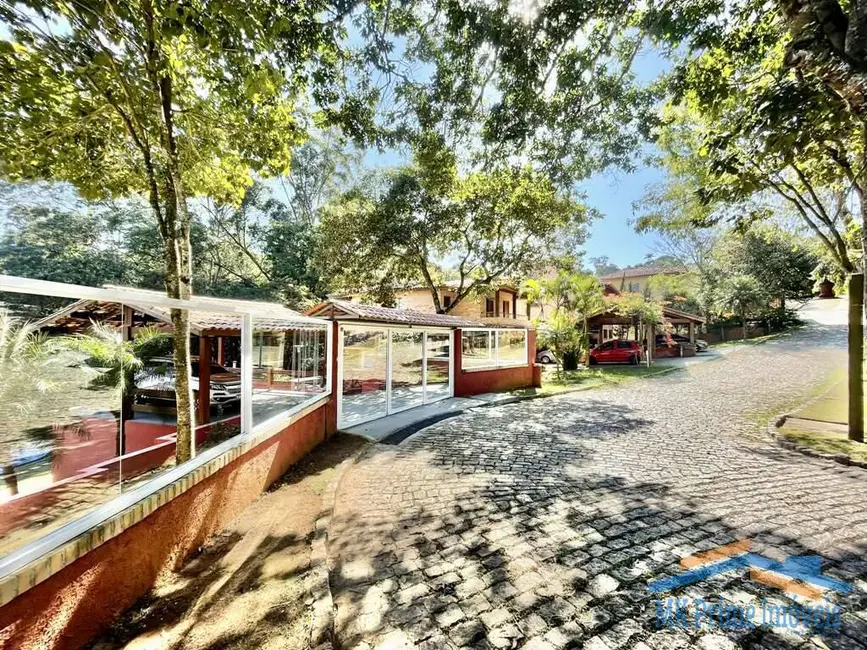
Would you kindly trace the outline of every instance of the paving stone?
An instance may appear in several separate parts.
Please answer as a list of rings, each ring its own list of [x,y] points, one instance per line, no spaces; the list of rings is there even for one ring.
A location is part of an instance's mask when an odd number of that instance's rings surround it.
[[[838,596],[845,623],[838,640],[822,639],[829,648],[856,647],[865,635],[858,623],[867,622],[867,562],[862,558],[867,526],[862,496],[867,492],[867,470],[844,466],[778,448],[756,420],[804,400],[845,362],[845,328],[807,328],[770,343],[733,348],[714,362],[691,365],[687,371],[616,387],[473,410],[432,425],[396,447],[372,445],[343,476],[328,529],[330,574],[339,639],[348,648],[363,642],[372,648],[398,628],[420,647],[558,647],[545,637],[596,650],[716,648],[717,636],[739,645],[773,646],[775,635],[743,636],[656,628],[654,599],[646,587],[648,581],[681,573],[680,558],[750,536],[757,551],[780,560],[792,555],[819,554],[825,571],[855,585],[852,593]],[[692,585],[684,595],[746,603],[782,593],[735,573]],[[478,638],[481,623],[497,636]]]

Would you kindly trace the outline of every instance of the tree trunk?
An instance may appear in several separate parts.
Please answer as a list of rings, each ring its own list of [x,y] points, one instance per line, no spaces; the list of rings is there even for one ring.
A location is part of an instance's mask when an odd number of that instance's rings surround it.
[[[851,441],[863,442],[864,438],[863,366],[863,351],[864,345],[862,316],[863,308],[864,274],[854,274],[850,276],[849,291],[848,334],[848,391],[849,395],[848,416],[848,436]]]
[[[741,316],[742,324],[742,340],[746,341],[747,337],[747,329],[746,312],[742,312]]]
[[[186,203],[179,179],[169,174],[166,180],[164,215],[168,228],[168,236],[164,242],[166,257],[166,292],[169,297],[186,300],[192,296],[190,234]],[[174,358],[176,374],[175,382],[177,421],[176,446],[176,462],[181,464],[193,456],[193,398],[190,378],[191,374],[190,331],[188,310],[171,309],[171,317],[173,332]]]

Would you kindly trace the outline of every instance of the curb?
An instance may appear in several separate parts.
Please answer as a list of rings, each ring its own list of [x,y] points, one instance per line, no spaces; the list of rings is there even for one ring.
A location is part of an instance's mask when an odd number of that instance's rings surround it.
[[[336,475],[329,483],[322,494],[320,514],[315,521],[310,556],[310,569],[305,586],[312,599],[312,623],[309,647],[315,650],[332,650],[336,645],[334,628],[335,612],[330,584],[328,561],[328,532],[336,500],[337,491],[344,475],[349,468],[354,465],[358,457],[368,449],[367,444],[354,454],[340,463]]]
[[[841,453],[837,454],[827,453],[818,451],[806,445],[800,445],[786,438],[778,432],[778,429],[784,425],[787,420],[793,414],[789,413],[786,413],[778,415],[771,419],[767,427],[768,433],[775,444],[784,449],[796,452],[809,457],[832,461],[845,466],[867,469],[867,461],[860,461],[852,459],[849,455]]]

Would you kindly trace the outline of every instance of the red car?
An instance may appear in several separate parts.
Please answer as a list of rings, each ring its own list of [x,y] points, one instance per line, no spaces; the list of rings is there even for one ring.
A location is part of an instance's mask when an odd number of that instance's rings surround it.
[[[636,366],[642,358],[642,349],[636,341],[616,340],[612,340],[604,343],[591,350],[589,354],[589,365],[595,365],[601,363],[629,363]]]

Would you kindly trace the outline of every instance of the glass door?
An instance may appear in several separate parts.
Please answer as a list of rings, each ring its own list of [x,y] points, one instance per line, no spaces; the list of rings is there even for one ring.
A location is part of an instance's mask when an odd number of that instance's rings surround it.
[[[425,389],[425,402],[433,402],[450,396],[451,358],[450,352],[452,332],[440,333],[429,332],[426,336],[426,347],[425,372],[426,376]]]
[[[423,372],[424,364],[424,332],[409,330],[393,329],[390,333],[390,398],[389,413],[395,412],[423,404],[424,400]]]
[[[387,380],[389,331],[362,327],[345,326],[343,334],[340,423],[340,427],[347,427],[387,415]]]

